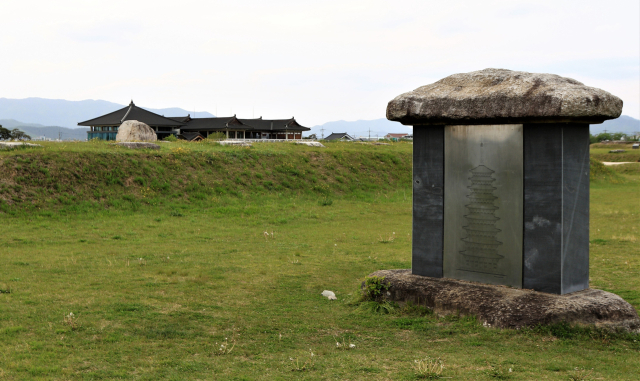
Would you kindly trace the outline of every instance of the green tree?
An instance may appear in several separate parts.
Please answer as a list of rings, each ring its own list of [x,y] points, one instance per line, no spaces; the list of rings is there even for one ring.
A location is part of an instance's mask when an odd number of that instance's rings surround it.
[[[24,132],[16,128],[16,129],[11,130],[10,135],[11,139],[14,140],[31,140],[31,137]]]
[[[607,140],[613,140],[612,134],[610,133],[601,133],[597,135],[596,134],[596,138],[597,142],[601,142]]]
[[[617,140],[615,141],[622,140],[626,140],[626,134],[621,132],[617,132],[612,134],[612,140]]]
[[[11,131],[5,128],[3,128],[0,124],[0,140],[7,140],[11,139]]]

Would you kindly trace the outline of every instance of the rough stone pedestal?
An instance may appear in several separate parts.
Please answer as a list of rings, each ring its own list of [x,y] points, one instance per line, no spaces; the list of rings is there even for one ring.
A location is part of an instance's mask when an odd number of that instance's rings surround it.
[[[115,144],[121,146],[131,149],[160,149],[160,146],[156,144],[147,142],[119,142]]]
[[[615,294],[595,289],[587,289],[562,295],[478,283],[444,278],[434,278],[411,274],[411,269],[405,270],[380,270],[369,275],[383,277],[391,286],[386,296],[387,300],[403,304],[407,302],[427,307],[440,314],[449,314],[474,315],[483,323],[494,327],[515,329],[564,322],[630,332],[640,333],[640,320],[634,307]]]

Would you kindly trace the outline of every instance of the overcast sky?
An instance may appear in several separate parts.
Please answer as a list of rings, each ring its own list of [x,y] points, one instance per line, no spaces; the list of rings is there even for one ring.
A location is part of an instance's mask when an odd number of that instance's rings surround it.
[[[301,124],[310,126],[330,121],[384,118],[387,102],[399,94],[430,83],[450,74],[478,70],[490,67],[559,74],[611,92],[624,100],[623,114],[640,119],[640,4],[639,0],[521,1],[426,1],[349,1],[273,1],[134,1],[55,1],[1,0],[0,5],[0,97],[11,98],[41,97],[72,100],[99,99],[125,104],[132,98],[138,105],[155,108],[174,107],[209,111],[221,116],[235,114],[241,117],[285,118],[295,116]]]

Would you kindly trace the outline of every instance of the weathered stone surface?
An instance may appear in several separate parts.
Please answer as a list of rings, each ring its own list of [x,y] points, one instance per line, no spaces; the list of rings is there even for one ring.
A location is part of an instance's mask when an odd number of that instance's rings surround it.
[[[250,147],[253,145],[247,142],[241,141],[224,140],[226,141],[220,141],[219,143],[220,145],[229,146],[249,147]]]
[[[325,147],[322,143],[315,141],[308,141],[310,142],[302,141],[298,141],[294,143],[297,145],[303,145],[315,147]]]
[[[440,314],[460,313],[462,315],[474,315],[482,322],[495,327],[504,328],[519,328],[563,322],[640,333],[640,320],[636,311],[632,306],[617,295],[596,289],[588,289],[564,295],[559,295],[539,292],[444,278],[435,278],[413,275],[410,270],[380,270],[369,275],[383,277],[391,285],[386,299],[400,303],[412,302],[429,308]]]
[[[118,132],[116,136],[116,141],[123,142],[150,142],[157,141],[157,136],[153,129],[146,124],[135,120],[128,120],[123,122],[118,129]]]
[[[132,149],[160,149],[160,146],[156,144],[152,143],[144,142],[119,142],[115,144],[121,146],[126,147]]]
[[[12,148],[23,147],[43,147],[41,146],[42,145],[23,142],[0,142],[0,149],[8,148],[8,149]]]
[[[555,75],[523,72],[500,69],[485,69],[468,73],[455,74],[433,83],[403,94],[390,101],[387,107],[387,119],[407,125],[429,125],[538,123],[561,122],[586,123],[601,123],[605,120],[620,117],[623,104],[621,99],[603,90],[587,86],[575,80]]]

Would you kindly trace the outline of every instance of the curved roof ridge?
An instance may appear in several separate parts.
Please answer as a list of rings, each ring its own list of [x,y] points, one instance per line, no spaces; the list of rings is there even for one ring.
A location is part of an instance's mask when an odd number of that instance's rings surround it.
[[[110,113],[77,124],[81,126],[108,125],[119,125],[128,120],[137,120],[151,126],[165,126],[176,127],[186,125],[183,122],[168,118],[137,106],[132,102],[128,106]]]
[[[123,111],[124,110],[129,108],[129,106],[127,106],[125,107],[117,110],[107,114],[94,118],[81,122],[78,123],[78,125],[89,125],[88,123],[101,118],[111,116],[118,113]]]

